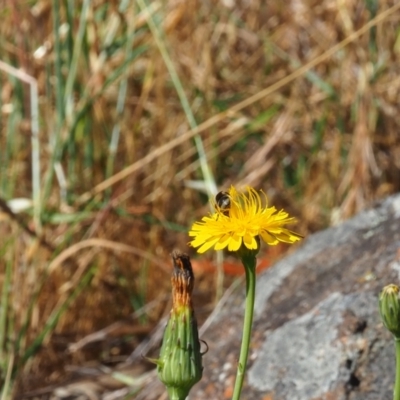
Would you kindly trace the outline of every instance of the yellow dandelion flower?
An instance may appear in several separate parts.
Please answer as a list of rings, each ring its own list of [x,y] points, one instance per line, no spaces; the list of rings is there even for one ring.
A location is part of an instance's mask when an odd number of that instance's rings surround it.
[[[288,213],[283,210],[279,211],[274,207],[267,207],[267,198],[263,191],[265,206],[260,195],[255,189],[248,187],[246,193],[239,193],[232,185],[228,192],[222,192],[218,194],[214,205],[216,211],[208,216],[203,217],[201,221],[195,222],[189,232],[189,236],[194,238],[190,243],[199,253],[203,253],[209,249],[221,250],[226,248],[233,252],[238,251],[243,244],[248,250],[257,250],[259,246],[259,238],[269,245],[275,245],[280,242],[293,243],[300,240],[302,236],[284,227],[290,223],[296,222],[295,218],[289,217]]]

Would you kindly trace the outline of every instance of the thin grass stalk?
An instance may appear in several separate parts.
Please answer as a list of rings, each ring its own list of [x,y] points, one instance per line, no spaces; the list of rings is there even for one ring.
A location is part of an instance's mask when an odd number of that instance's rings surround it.
[[[126,94],[127,92],[128,76],[125,70],[125,76],[120,82],[117,102],[116,109],[117,113],[116,122],[113,128],[110,142],[109,147],[109,155],[107,160],[106,169],[106,178],[108,178],[113,174],[113,170],[116,153],[117,152],[120,135],[121,126],[120,122],[125,106]],[[128,36],[126,41],[125,50],[125,62],[131,58],[135,35],[135,26],[129,29],[130,26],[128,24]],[[123,9],[119,11],[123,12]]]
[[[215,286],[216,290],[215,297],[215,303],[217,303],[222,297],[224,290],[224,283],[225,273],[223,267],[224,260],[224,256],[223,252],[217,252],[216,255],[216,279]]]
[[[156,43],[162,56],[172,80],[174,86],[176,90],[185,114],[191,129],[195,129],[198,126],[194,116],[185,92],[172,60],[169,54],[159,26],[155,22],[151,13],[149,13],[147,21]],[[217,192],[217,188],[214,177],[210,169],[200,134],[195,134],[194,139],[199,157],[201,169],[209,196],[214,196]],[[137,0],[142,11],[146,10],[150,7],[145,0]]]
[[[67,191],[68,185],[67,179],[62,165],[61,162],[56,162],[54,165],[54,170],[59,184],[60,190],[60,197],[62,201],[66,202],[68,201],[67,197],[68,193]]]
[[[50,138],[50,142],[52,150],[51,159],[48,166],[44,180],[43,201],[50,196],[51,187],[54,174],[54,166],[59,159],[59,155],[61,152],[60,140],[62,127],[65,119],[65,112],[63,96],[64,90],[64,82],[62,74],[62,53],[60,35],[60,18],[59,1],[53,1],[53,14],[54,54],[54,66],[56,79],[55,92],[56,112],[57,110],[54,132]]]
[[[83,168],[86,172],[85,177],[87,177],[89,171],[95,171],[94,165],[95,161],[95,138],[93,134],[92,123],[91,117],[86,114],[82,122],[83,130],[83,141],[84,145],[83,164]],[[91,181],[91,177],[89,177],[89,185]]]
[[[3,185],[3,181],[2,177],[5,177],[7,172],[8,167],[8,163],[6,163],[5,157],[7,149],[4,143],[4,137],[0,142],[0,190],[2,189]],[[3,125],[3,113],[0,113],[0,127],[4,126]],[[0,110],[3,110],[3,100],[1,95],[0,98]],[[3,87],[3,80],[1,76],[0,77],[0,87]]]
[[[24,319],[21,326],[16,335],[13,346],[15,353],[19,355],[22,353],[26,337],[31,321],[34,308],[37,303],[41,290],[47,278],[47,276],[41,278],[34,289],[34,293],[30,296],[29,305],[25,312]]]
[[[8,166],[12,166],[11,161],[13,157],[14,149],[14,145],[16,138],[15,132],[17,128],[18,120],[15,109],[13,110],[8,119],[7,124],[6,133],[5,137],[6,143],[4,147],[3,169],[2,178],[2,195],[11,197],[13,192],[14,178],[13,176],[11,177],[8,171]],[[12,171],[12,168],[9,169]]]
[[[62,62],[61,51],[60,28],[61,24],[60,23],[59,1],[53,1],[53,15],[54,23],[53,27],[54,41],[54,45],[55,59],[54,64],[56,79],[56,91],[55,93],[56,107],[58,118],[59,123],[64,120],[64,112],[63,91]]]
[[[9,309],[9,298],[11,295],[11,281],[12,261],[6,261],[5,275],[3,284],[1,297],[0,318],[0,363],[1,367],[5,367],[2,364],[5,359],[6,351],[6,341],[8,325],[7,321],[10,310]],[[7,245],[3,246],[6,247]]]
[[[10,398],[10,394],[12,377],[12,373],[14,366],[14,364],[15,356],[13,352],[9,354],[7,365],[7,370],[3,385],[1,389],[1,395],[0,400],[6,400]]]
[[[0,61],[0,69],[13,76],[23,82],[28,84],[30,88],[30,103],[31,125],[31,136],[32,172],[32,197],[34,208],[34,220],[35,230],[40,234],[41,228],[41,212],[40,161],[39,123],[39,112],[38,91],[37,80],[23,71],[15,68],[9,65],[4,62]],[[12,138],[15,135],[11,135]]]
[[[40,235],[41,233],[41,212],[42,212],[41,195],[40,160],[40,152],[39,129],[39,109],[37,80],[31,77],[30,90],[31,112],[31,137],[32,169],[32,192],[34,212],[33,211],[35,231]]]
[[[75,0],[67,0],[66,5],[66,14],[67,22],[70,28],[67,33],[66,44],[67,44],[68,60],[72,60],[73,58],[74,41],[73,40],[74,34],[74,30],[71,28],[74,26],[75,4]]]
[[[74,94],[73,92],[77,74],[78,66],[82,50],[84,37],[86,32],[87,23],[90,0],[85,0],[80,11],[80,16],[77,34],[74,35],[75,40],[73,42],[72,57],[69,61],[69,72],[66,81],[64,93],[64,101],[66,124],[67,126],[73,120],[74,106]],[[75,184],[74,176],[76,156],[75,151],[76,147],[75,138],[75,130],[69,130],[68,135],[68,172],[67,172],[72,189]],[[70,44],[67,37],[67,43],[69,52],[70,54]],[[69,30],[72,30],[73,25],[70,25]],[[59,162],[58,158],[55,162]]]
[[[76,78],[79,60],[81,52],[83,40],[86,31],[87,19],[88,11],[91,0],[84,0],[81,11],[80,16],[78,31],[74,43],[72,59],[69,67],[69,71],[66,82],[64,94],[65,114],[68,122],[70,120],[74,109],[73,92],[73,86]],[[70,29],[74,28],[71,25]]]

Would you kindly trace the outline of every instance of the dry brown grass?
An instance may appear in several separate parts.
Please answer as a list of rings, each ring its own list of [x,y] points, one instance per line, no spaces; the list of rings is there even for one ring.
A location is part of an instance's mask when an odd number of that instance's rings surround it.
[[[150,332],[160,318],[169,310],[164,297],[169,290],[169,253],[176,247],[188,252],[186,228],[207,210],[206,196],[191,188],[190,181],[203,179],[193,136],[200,134],[218,187],[250,184],[265,191],[274,205],[285,208],[298,217],[304,235],[345,219],[400,188],[400,121],[399,117],[400,69],[399,5],[394,1],[258,1],[188,1],[151,2],[151,11],[141,11],[135,1],[122,13],[117,2],[94,1],[88,8],[84,38],[74,80],[72,109],[59,105],[55,62],[61,60],[61,75],[65,82],[72,65],[67,43],[77,41],[80,13],[74,14],[72,35],[61,33],[62,52],[57,52],[52,2],[43,0],[36,2],[10,2],[0,7],[0,58],[37,79],[40,95],[40,141],[41,179],[45,196],[42,200],[42,227],[33,224],[28,213],[22,218],[54,251],[33,240],[16,220],[5,213],[0,222],[3,244],[0,261],[0,285],[4,285],[8,265],[11,276],[7,352],[15,368],[16,393],[21,394],[65,380],[67,365],[86,365],[91,361],[113,364],[124,359]],[[0,79],[2,112],[0,130],[0,198],[32,197],[29,112],[31,106],[27,87],[2,72]],[[191,130],[157,45],[146,23],[150,13],[165,32],[164,41],[200,127]],[[70,354],[68,346],[87,335],[126,318],[135,310],[157,298],[144,317],[134,317],[96,344]],[[24,357],[25,352],[42,331],[51,314],[61,307],[85,278],[87,282],[71,301],[35,356]],[[212,275],[200,273],[198,291],[200,318],[209,313],[216,294]],[[127,78],[127,97],[122,114],[116,111],[119,83]],[[142,53],[124,66],[127,51],[125,45],[133,32],[131,51],[145,45]],[[118,121],[121,130],[115,158],[110,148],[113,127]],[[61,178],[51,177],[55,166],[65,174],[67,195],[63,195]],[[64,3],[60,7],[60,22],[68,21]],[[109,85],[106,80],[121,67],[122,73]],[[34,58],[34,51],[43,45],[44,56]],[[22,340],[18,349],[12,345],[22,331]]]

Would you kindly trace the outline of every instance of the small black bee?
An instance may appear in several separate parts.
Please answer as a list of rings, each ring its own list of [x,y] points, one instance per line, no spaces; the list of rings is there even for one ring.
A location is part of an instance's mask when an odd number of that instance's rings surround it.
[[[228,216],[229,214],[229,210],[231,203],[231,199],[229,193],[224,191],[221,191],[216,195],[215,200],[216,204],[218,208],[224,215]]]

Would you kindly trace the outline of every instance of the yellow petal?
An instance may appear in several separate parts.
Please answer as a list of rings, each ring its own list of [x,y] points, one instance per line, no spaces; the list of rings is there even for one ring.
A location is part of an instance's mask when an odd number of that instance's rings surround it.
[[[225,235],[219,239],[215,246],[215,250],[221,250],[227,247],[231,238],[231,235],[229,234],[227,234]]]
[[[242,237],[237,235],[232,235],[229,241],[228,248],[229,251],[236,251],[241,247],[242,241]]]
[[[192,247],[197,247],[201,246],[204,242],[206,242],[208,238],[205,239],[200,235],[198,236],[193,240],[190,243]]]
[[[213,238],[204,243],[197,251],[199,253],[203,253],[215,245],[216,241],[217,243],[219,239],[219,237],[215,237],[217,238]]]
[[[277,238],[269,234],[267,231],[264,230],[260,232],[260,236],[261,236],[264,242],[270,245],[277,245],[279,242]]]
[[[243,242],[248,249],[253,250],[257,249],[257,242],[254,236],[253,236],[249,234],[245,234],[243,238]]]
[[[285,230],[280,233],[276,235],[277,239],[282,242],[291,244],[301,239],[301,236],[290,231],[285,229]]]

